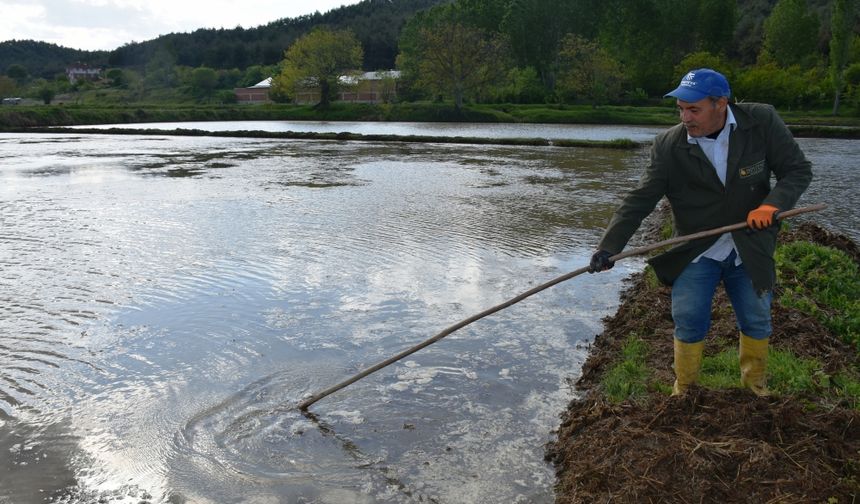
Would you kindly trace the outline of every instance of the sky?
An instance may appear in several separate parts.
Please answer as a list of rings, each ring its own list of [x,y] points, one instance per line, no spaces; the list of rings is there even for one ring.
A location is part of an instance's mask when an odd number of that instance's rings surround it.
[[[341,6],[358,3],[360,0],[209,0],[205,1],[169,0],[0,0],[0,42],[13,39],[22,40],[27,39],[48,42],[75,49],[94,50],[111,50],[130,42],[143,42],[171,32],[190,32],[200,28],[251,28],[284,18],[293,18],[318,11],[322,13]]]

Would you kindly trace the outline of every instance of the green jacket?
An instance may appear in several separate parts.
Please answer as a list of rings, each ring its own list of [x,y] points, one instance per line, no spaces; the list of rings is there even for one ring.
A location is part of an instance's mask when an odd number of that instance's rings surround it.
[[[672,208],[675,236],[684,235],[745,221],[748,213],[764,202],[783,210],[791,209],[812,179],[811,165],[772,106],[762,104],[730,104],[738,126],[730,133],[726,181],[725,187],[720,181],[713,166],[698,145],[688,143],[685,127],[681,123],[657,136],[651,149],[651,159],[638,187],[629,193],[615,213],[598,247],[613,254],[621,252],[644,218],[651,213],[661,198],[666,196]],[[733,232],[735,245],[757,292],[772,290],[775,282],[774,254],[778,225],[761,231],[741,230]],[[670,286],[687,265],[715,242],[719,236],[715,236],[679,245],[649,260],[660,280]],[[771,188],[771,175],[775,176],[776,184]]]

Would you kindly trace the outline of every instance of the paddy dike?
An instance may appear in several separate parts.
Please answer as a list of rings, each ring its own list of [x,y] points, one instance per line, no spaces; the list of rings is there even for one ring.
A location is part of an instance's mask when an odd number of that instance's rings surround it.
[[[713,390],[695,386],[682,397],[670,397],[654,384],[671,384],[674,377],[669,288],[650,283],[644,272],[630,278],[617,314],[605,320],[605,330],[596,339],[576,386],[581,395],[564,412],[556,441],[548,446],[547,457],[557,468],[556,502],[560,504],[595,502],[825,502],[852,503],[860,496],[860,412],[850,401],[812,396],[776,396],[759,398],[743,388]],[[813,318],[774,302],[772,348],[792,351],[799,358],[814,358],[823,364],[822,372],[827,375],[847,370],[856,376],[860,362],[857,351]],[[648,393],[637,399],[612,404],[601,391],[600,379],[618,360],[629,334],[636,334],[648,345],[646,364],[652,371]],[[712,310],[713,324],[706,343],[705,356],[738,346],[734,316],[725,293],[720,287]],[[840,249],[860,264],[860,249],[850,239],[806,222],[781,235],[782,242],[801,240]]]

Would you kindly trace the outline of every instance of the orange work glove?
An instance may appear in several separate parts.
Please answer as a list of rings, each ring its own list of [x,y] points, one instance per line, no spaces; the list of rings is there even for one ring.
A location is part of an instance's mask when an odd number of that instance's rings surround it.
[[[774,224],[775,216],[779,210],[778,208],[767,204],[762,204],[757,208],[749,212],[746,221],[749,227],[755,229],[764,229]]]

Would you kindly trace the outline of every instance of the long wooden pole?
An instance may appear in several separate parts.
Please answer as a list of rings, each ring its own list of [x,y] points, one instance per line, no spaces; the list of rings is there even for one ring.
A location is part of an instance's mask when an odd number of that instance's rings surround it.
[[[298,406],[302,411],[306,411],[313,404],[325,397],[344,388],[361,379],[438,341],[456,331],[474,322],[508,307],[550,287],[580,275],[588,270],[587,266],[570,272],[537,286],[510,299],[454,324],[428,339],[393,356],[351,377],[300,402]],[[624,251],[611,257],[610,261],[618,261],[628,257],[640,255],[664,247],[746,228],[746,222],[741,222],[734,224],[669,239],[645,246]],[[780,219],[793,217],[800,214],[822,210],[827,207],[824,203],[785,211],[779,214]]]

